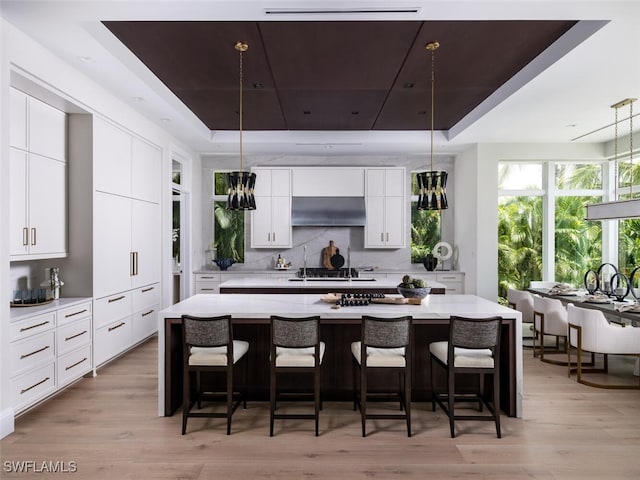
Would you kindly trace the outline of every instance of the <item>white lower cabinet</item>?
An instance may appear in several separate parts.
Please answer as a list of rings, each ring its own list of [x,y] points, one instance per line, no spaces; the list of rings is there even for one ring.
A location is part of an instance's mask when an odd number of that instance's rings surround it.
[[[92,370],[92,301],[88,299],[64,299],[57,302],[61,305],[42,313],[29,316],[20,315],[14,322],[13,317],[10,326],[9,357],[11,376],[11,392],[12,406],[15,413],[20,413]]]
[[[160,303],[160,285],[156,283],[138,288],[101,298],[95,301],[94,340],[94,363],[96,367],[103,364],[112,358],[124,352],[136,344],[154,334],[157,330],[157,315]]]
[[[219,287],[221,282],[221,274],[217,272],[213,272],[204,274],[202,273],[195,274],[195,293],[210,294],[218,294],[220,291]]]

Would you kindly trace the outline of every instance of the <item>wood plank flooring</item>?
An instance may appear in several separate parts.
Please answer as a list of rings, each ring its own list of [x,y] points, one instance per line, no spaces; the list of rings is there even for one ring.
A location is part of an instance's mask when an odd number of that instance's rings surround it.
[[[502,417],[503,438],[497,440],[492,422],[460,422],[457,426],[458,438],[450,439],[447,420],[441,411],[432,412],[430,404],[413,403],[413,437],[408,439],[403,421],[368,421],[368,437],[361,438],[359,413],[353,411],[350,403],[325,403],[321,418],[321,436],[314,437],[312,420],[281,420],[276,422],[275,437],[268,437],[268,403],[249,403],[247,409],[235,412],[231,436],[226,436],[222,419],[190,419],[187,436],[180,436],[181,415],[166,418],[157,416],[157,339],[153,339],[100,370],[97,378],[85,378],[42,405],[16,419],[16,431],[1,441],[2,479],[61,478],[92,479],[196,479],[200,480],[305,479],[450,479],[539,480],[640,479],[640,391],[605,391],[580,385],[566,376],[566,368],[534,361],[530,350],[524,351],[524,419]],[[19,473],[8,471],[7,467],[21,461],[48,462],[75,462],[76,473]]]

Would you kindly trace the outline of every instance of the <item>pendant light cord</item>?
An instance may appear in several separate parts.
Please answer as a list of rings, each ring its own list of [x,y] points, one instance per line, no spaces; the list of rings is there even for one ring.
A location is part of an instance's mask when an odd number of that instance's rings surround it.
[[[243,171],[243,74],[244,76],[243,67],[243,54],[248,48],[247,43],[237,42],[235,48],[239,53],[239,144],[240,166],[240,171]]]

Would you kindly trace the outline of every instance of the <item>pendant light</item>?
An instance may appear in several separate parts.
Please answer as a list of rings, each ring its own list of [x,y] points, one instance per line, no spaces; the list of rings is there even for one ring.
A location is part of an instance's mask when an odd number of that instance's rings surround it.
[[[638,99],[634,98],[627,98],[610,106],[615,109],[615,120],[614,124],[615,128],[614,143],[614,162],[615,172],[614,201],[593,204],[586,207],[587,213],[586,220],[601,220],[635,218],[640,218],[640,198],[633,200],[633,186],[634,182],[633,171],[633,103]],[[618,196],[617,191],[619,178],[618,171],[618,110],[629,104],[629,147],[630,177],[629,200],[618,200]]]
[[[424,47],[431,52],[431,106],[430,159],[430,170],[428,171],[417,173],[417,179],[419,192],[417,206],[418,210],[440,210],[449,208],[446,193],[447,171],[435,171],[433,167],[434,153],[434,119],[435,75],[435,52],[440,46],[439,42],[435,41],[429,43]]]
[[[242,140],[243,126],[243,53],[248,50],[248,44],[241,42],[237,42],[234,47],[239,53],[239,147],[240,167],[239,171],[227,172],[226,177],[228,189],[228,195],[226,208],[229,210],[252,210],[256,209],[254,190],[256,178],[256,174],[248,171],[243,171],[243,144]]]

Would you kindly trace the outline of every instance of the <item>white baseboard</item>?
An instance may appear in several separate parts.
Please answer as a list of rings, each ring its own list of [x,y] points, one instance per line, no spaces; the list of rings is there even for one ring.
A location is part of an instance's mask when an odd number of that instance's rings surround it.
[[[0,414],[0,439],[5,437],[13,432],[15,427],[14,420],[14,412],[12,408],[4,409]]]

